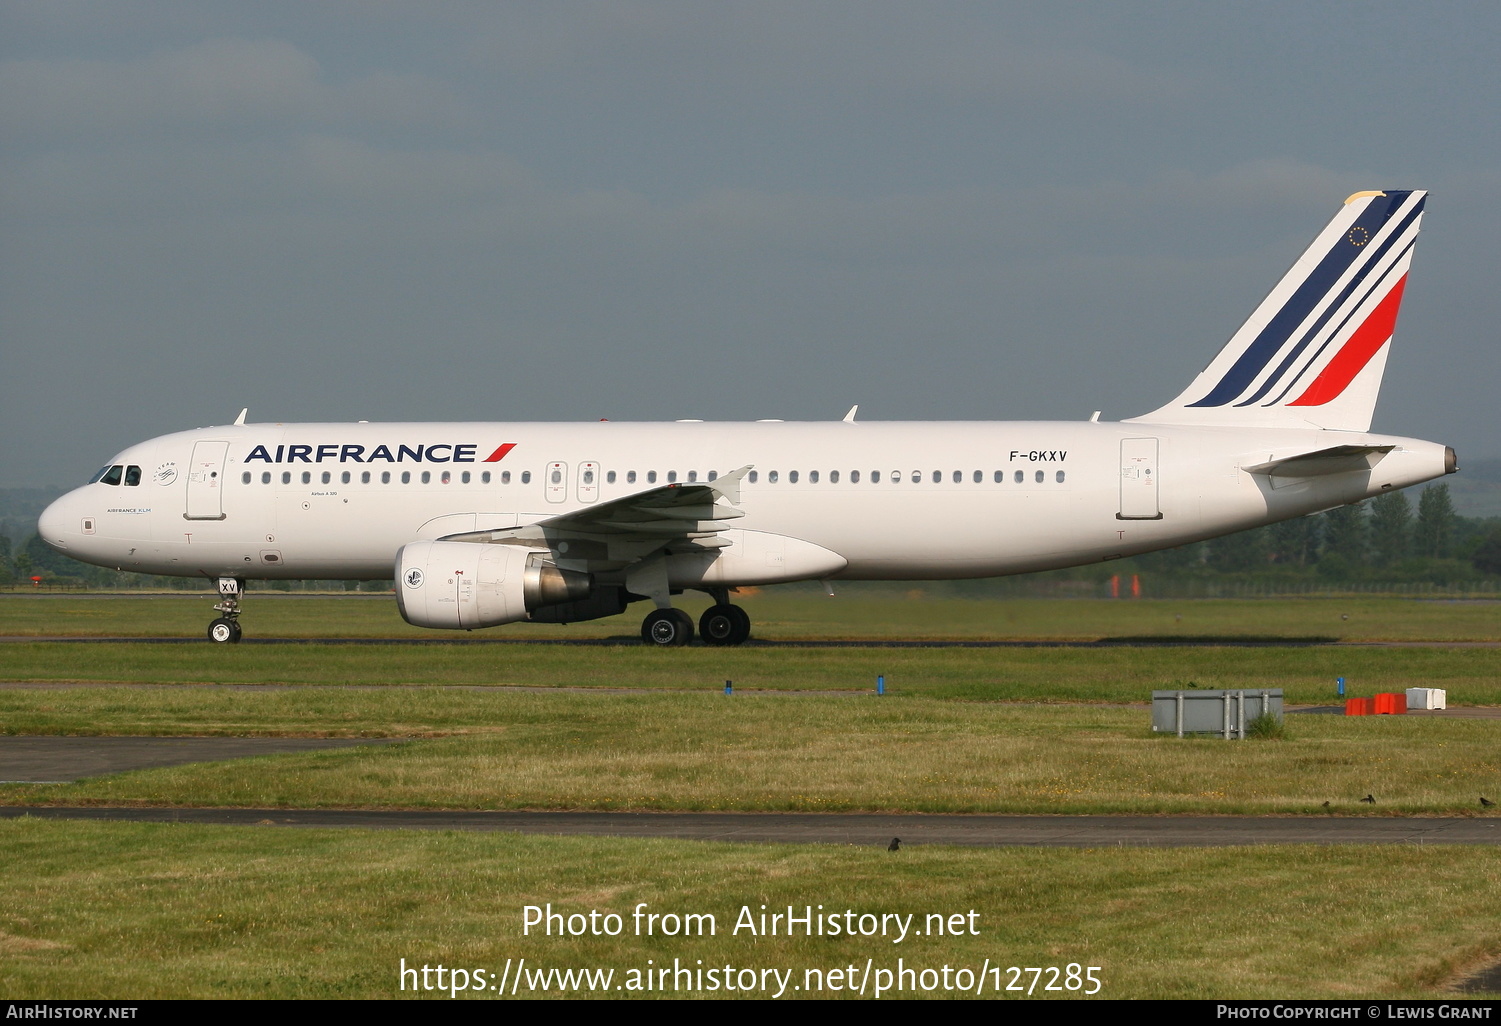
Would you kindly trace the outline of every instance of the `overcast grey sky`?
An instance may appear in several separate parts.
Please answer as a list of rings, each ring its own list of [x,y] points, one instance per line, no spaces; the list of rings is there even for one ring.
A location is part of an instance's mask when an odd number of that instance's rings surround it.
[[[885,3],[881,2],[357,3],[0,2],[0,486],[74,485],[130,441],[231,419],[246,405],[253,420],[458,419],[836,419],[858,401],[863,419],[1113,419],[1147,411],[1178,394],[1351,191],[1388,186],[1433,190],[1374,428],[1455,444],[1463,457],[1497,457],[1501,245],[1500,4],[1486,3]]]

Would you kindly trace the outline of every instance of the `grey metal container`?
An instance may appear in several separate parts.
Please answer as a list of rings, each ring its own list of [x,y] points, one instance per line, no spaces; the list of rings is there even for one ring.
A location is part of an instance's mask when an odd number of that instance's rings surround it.
[[[1164,690],[1153,691],[1152,714],[1152,728],[1154,732],[1172,732],[1180,737],[1186,734],[1213,734],[1228,739],[1233,738],[1244,739],[1247,726],[1265,712],[1279,721],[1283,718],[1283,690],[1278,689],[1240,689],[1172,691]]]

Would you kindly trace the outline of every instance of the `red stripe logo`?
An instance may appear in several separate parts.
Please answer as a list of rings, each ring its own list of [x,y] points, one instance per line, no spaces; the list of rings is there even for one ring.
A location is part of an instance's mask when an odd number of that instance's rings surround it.
[[[503,459],[517,444],[508,442],[501,445],[489,456],[482,462],[491,463],[497,462]]]
[[[1325,404],[1340,396],[1353,380],[1388,340],[1392,337],[1406,280],[1405,274],[1355,332],[1304,393],[1286,405],[1293,406],[1316,406]]]

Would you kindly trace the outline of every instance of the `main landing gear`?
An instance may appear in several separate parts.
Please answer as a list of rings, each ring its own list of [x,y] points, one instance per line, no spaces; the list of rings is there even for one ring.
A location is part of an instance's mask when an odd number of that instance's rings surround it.
[[[739,646],[749,639],[751,628],[751,618],[741,607],[728,603],[726,593],[711,593],[717,602],[703,613],[698,622],[698,632],[705,644],[712,646]],[[694,624],[690,615],[682,610],[668,607],[655,609],[646,616],[642,623],[641,634],[643,642],[660,647],[678,647],[686,645],[691,641],[694,633]]]
[[[720,601],[705,611],[699,619],[699,633],[706,644],[713,646],[737,646],[743,644],[750,637],[751,625],[750,617],[741,607]]]
[[[236,578],[222,578],[217,579],[221,601],[212,608],[224,614],[211,622],[208,628],[207,635],[210,641],[221,644],[234,644],[241,640],[242,630],[238,621],[241,612],[239,599],[244,589],[244,582]]]

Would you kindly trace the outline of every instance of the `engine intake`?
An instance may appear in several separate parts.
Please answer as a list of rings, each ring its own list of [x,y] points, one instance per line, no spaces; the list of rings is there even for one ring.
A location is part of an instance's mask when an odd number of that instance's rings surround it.
[[[476,629],[528,619],[532,609],[583,600],[592,593],[591,575],[551,565],[545,551],[529,550],[509,545],[443,541],[418,541],[404,546],[397,554],[396,592],[399,610],[406,621],[416,626],[445,629]]]

